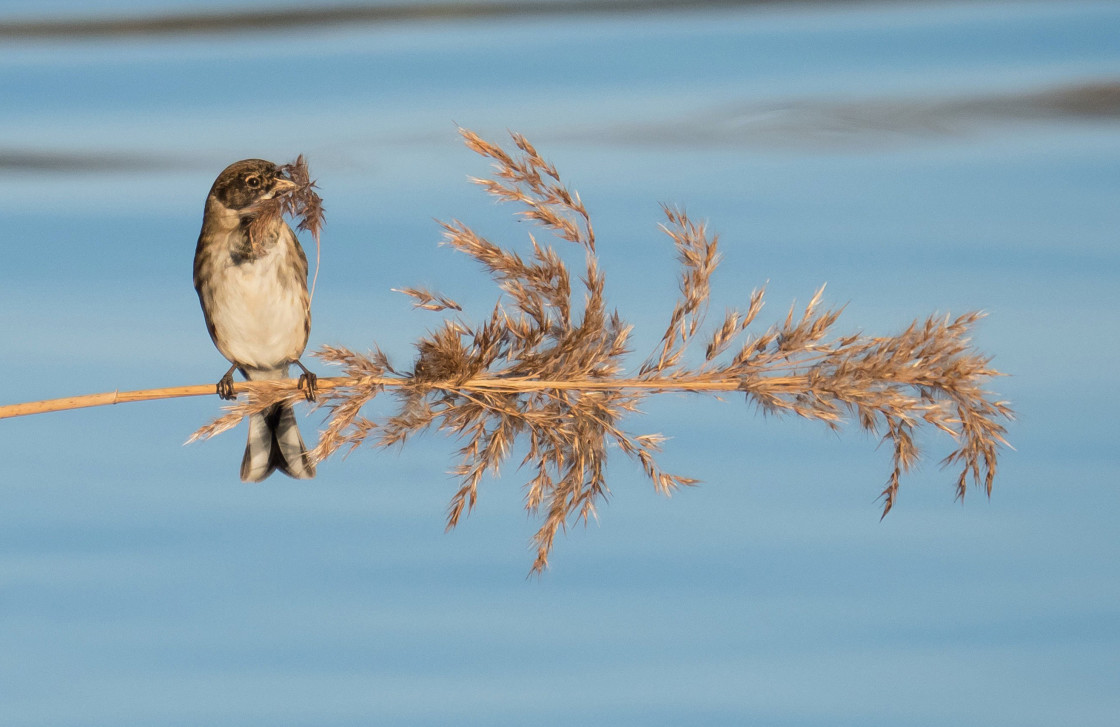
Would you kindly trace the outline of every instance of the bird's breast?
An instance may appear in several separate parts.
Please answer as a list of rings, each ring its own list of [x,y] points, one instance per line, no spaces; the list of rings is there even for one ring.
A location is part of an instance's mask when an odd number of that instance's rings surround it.
[[[288,239],[283,230],[277,244],[270,245],[260,257],[245,258],[232,254],[238,240],[231,239],[210,245],[198,252],[204,259],[198,261],[200,298],[216,346],[228,360],[244,368],[275,369],[298,359],[306,346],[309,330],[309,305],[304,268],[299,265],[294,234]]]

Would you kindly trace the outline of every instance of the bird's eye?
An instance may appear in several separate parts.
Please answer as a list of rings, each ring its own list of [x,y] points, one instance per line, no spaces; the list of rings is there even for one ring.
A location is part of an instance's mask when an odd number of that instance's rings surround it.
[[[245,179],[245,182],[248,187],[254,189],[260,187],[261,183],[261,178],[256,175],[251,175]]]

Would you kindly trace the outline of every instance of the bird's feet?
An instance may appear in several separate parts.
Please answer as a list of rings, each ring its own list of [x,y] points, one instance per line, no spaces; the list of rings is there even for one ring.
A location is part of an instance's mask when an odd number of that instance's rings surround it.
[[[303,391],[308,401],[315,401],[317,394],[317,376],[306,368],[298,359],[296,363],[303,371],[298,380],[298,386],[299,390]]]
[[[317,394],[317,376],[313,373],[307,372],[300,375],[298,382],[298,388],[303,391],[308,401],[315,401]]]
[[[234,368],[231,368],[219,381],[216,386],[216,392],[219,397],[224,400],[232,400],[236,398],[233,386],[233,375]]]

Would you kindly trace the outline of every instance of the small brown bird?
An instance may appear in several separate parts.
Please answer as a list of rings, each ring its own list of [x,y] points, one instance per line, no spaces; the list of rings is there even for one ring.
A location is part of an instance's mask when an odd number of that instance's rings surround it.
[[[279,214],[272,215],[261,230],[250,228],[265,202],[296,187],[273,163],[258,159],[246,159],[230,165],[216,179],[207,198],[194,261],[194,282],[210,335],[219,352],[233,364],[216,386],[222,399],[234,399],[232,374],[237,368],[247,380],[287,379],[292,363],[304,370],[299,382],[311,400],[314,396],[315,377],[300,361],[310,332],[310,303],[307,284],[308,261],[296,235]],[[316,472],[300,434],[291,405],[278,403],[266,411],[248,417],[249,434],[240,474],[242,481],[260,482],[277,469],[294,478],[312,478]]]

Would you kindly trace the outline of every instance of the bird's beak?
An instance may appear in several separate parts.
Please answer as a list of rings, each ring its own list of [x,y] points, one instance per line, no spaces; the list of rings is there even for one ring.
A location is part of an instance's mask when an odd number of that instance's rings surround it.
[[[277,177],[274,182],[270,197],[273,197],[284,194],[299,187],[295,182],[281,177]]]

